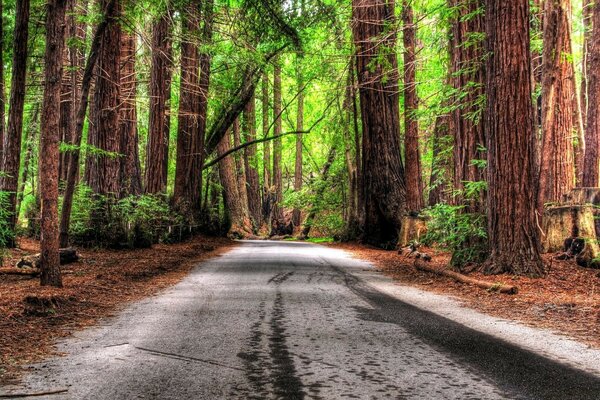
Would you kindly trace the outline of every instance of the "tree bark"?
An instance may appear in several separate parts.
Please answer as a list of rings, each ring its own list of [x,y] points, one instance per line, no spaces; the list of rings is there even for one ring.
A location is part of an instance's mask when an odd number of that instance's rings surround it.
[[[543,138],[542,143],[538,201],[538,212],[542,216],[544,203],[561,201],[564,194],[569,193],[575,185],[574,144],[574,132],[582,128],[574,123],[579,119],[573,116],[580,113],[575,106],[577,102],[577,93],[574,68],[572,60],[571,31],[571,7],[570,0],[549,0],[545,2],[544,23],[544,40],[542,86],[542,130]]]
[[[586,130],[585,137],[585,164],[582,182],[583,187],[599,187],[599,174],[600,170],[599,166],[600,128],[600,1],[596,1],[593,6],[593,13],[592,32],[589,44],[590,50],[588,56],[587,77],[588,93]]]
[[[248,193],[246,183],[247,179],[246,174],[244,167],[243,153],[239,152],[234,153],[236,177],[240,199],[246,206],[248,209]],[[240,124],[239,119],[236,119],[232,127],[234,147],[241,146],[241,139]]]
[[[241,196],[235,171],[236,171],[234,156],[230,155],[222,159],[219,163],[219,176],[223,187],[225,208],[228,213],[230,225],[228,232],[228,237],[238,238],[242,238],[252,234],[252,227],[248,210],[247,202],[244,202]],[[217,147],[217,154],[221,155],[228,151],[231,146],[231,141],[230,134],[226,134]]]
[[[1,167],[3,156],[3,146],[5,138],[5,106],[6,102],[5,91],[4,63],[0,61],[0,167]],[[4,29],[3,18],[0,18],[0,60],[4,60]],[[3,2],[4,1],[0,0],[0,15],[3,15]]]
[[[484,42],[476,36],[484,32],[483,0],[451,0],[450,5],[454,8],[450,33],[450,81],[453,88],[457,93],[453,98],[452,109],[448,123],[449,133],[453,135],[454,141],[453,153],[454,165],[454,188],[458,191],[464,190],[465,182],[484,181],[483,170],[473,163],[474,160],[482,160],[487,157],[482,149],[486,146],[486,141],[483,124],[481,118],[482,108],[481,101],[484,95],[485,85]],[[473,201],[468,203],[469,211],[478,211],[482,204]],[[464,203],[463,196],[459,194],[453,201],[457,204]]]
[[[120,154],[121,154],[120,165],[121,198],[131,195],[138,195],[142,193],[141,170],[138,147],[139,141],[137,123],[136,98],[137,91],[136,58],[136,36],[132,33],[123,33],[122,37],[120,57],[121,67],[120,83],[121,89],[121,101],[119,109],[120,115],[119,121],[120,129]]]
[[[263,144],[263,198],[262,202],[263,206],[263,221],[268,224],[270,223],[272,208],[272,187],[271,164],[271,141],[265,141]],[[267,74],[264,74],[262,81],[262,120],[263,138],[267,138],[269,135],[270,126],[269,119],[269,79]]]
[[[297,98],[297,111],[296,130],[301,133],[304,129],[304,81],[302,69],[302,62],[303,58],[300,54],[296,60],[297,64],[296,68],[298,97]],[[298,192],[302,189],[303,179],[303,135],[301,134],[296,135],[295,152],[294,186],[294,191]],[[292,222],[295,227],[299,227],[301,222],[301,209],[295,208],[292,215]]]
[[[407,208],[409,212],[418,213],[424,206],[421,164],[419,144],[419,133],[418,118],[416,114],[418,109],[418,102],[416,76],[416,34],[417,32],[413,14],[412,0],[403,0],[402,7],[403,36],[404,50],[404,105],[405,139],[406,193],[406,198]]]
[[[490,55],[487,60],[485,131],[487,136],[488,164],[488,182],[489,188],[487,202],[488,230],[490,254],[483,271],[491,274],[506,273],[518,275],[539,276],[545,272],[539,253],[540,243],[536,217],[536,171],[535,136],[532,97],[531,57],[530,48],[529,0],[517,0],[509,2],[498,2],[494,0],[486,0],[486,49]]]
[[[273,225],[278,227],[283,220],[283,209],[280,205],[283,199],[282,159],[282,139],[279,137],[273,141],[273,171],[274,201],[273,219],[278,223]],[[281,71],[281,64],[279,59],[274,60],[273,102],[274,136],[282,135],[282,118],[281,114],[282,108],[282,94]]]
[[[165,193],[167,184],[166,163],[168,155],[168,149],[169,133],[167,129],[167,107],[170,96],[170,68],[172,53],[172,48],[170,35],[171,27],[171,14],[168,10],[155,22],[152,33],[152,62],[150,74],[150,115],[145,174],[145,192],[150,194]]]
[[[195,7],[191,7],[183,17],[183,37],[181,47],[181,68],[177,142],[177,149],[174,194],[174,202],[181,211],[186,213],[198,208],[200,204],[194,204],[194,199],[198,198],[196,194],[202,189],[193,185],[200,180],[194,179],[193,174],[197,173],[194,169],[194,162],[197,156],[196,152],[199,147],[197,143],[200,139],[200,115],[198,115],[201,98],[200,79],[199,75],[200,63],[200,56],[195,36],[199,29],[199,18]]]
[[[246,182],[248,201],[248,208],[255,228],[258,229],[261,223],[261,205],[260,188],[258,168],[257,144],[248,146],[244,150],[244,167],[246,174]],[[253,98],[245,107],[242,130],[245,137],[245,142],[250,142],[256,139],[256,126],[255,103],[255,98]]]
[[[587,78],[588,74],[587,70],[590,51],[590,44],[592,32],[592,17],[593,17],[591,0],[582,0],[583,26],[583,36],[582,59],[582,72],[581,81],[580,100],[582,119],[584,128],[585,130],[587,122],[588,92]]]
[[[95,193],[115,198],[120,194],[120,159],[114,155],[119,154],[121,142],[119,132],[120,76],[120,59],[121,29],[119,21],[115,18],[111,20],[101,38],[96,70],[97,74],[95,84],[93,103],[94,111],[90,112],[92,116],[88,133],[88,143],[102,152],[98,154],[88,154],[87,163],[87,184]],[[116,17],[120,16],[120,4],[117,3],[116,8],[117,12]],[[102,0],[101,4],[104,9],[108,4],[108,0]]]
[[[28,45],[28,30],[30,11],[30,0],[17,0],[13,44],[13,52],[11,86],[9,109],[8,124],[3,146],[2,170],[4,174],[0,179],[0,184],[2,191],[9,192],[8,206],[9,218],[9,227],[14,230],[17,222],[16,206],[21,149],[21,142],[23,123],[24,99],[25,101]],[[13,247],[15,243],[9,243],[9,247]]]
[[[63,50],[64,44],[64,24],[66,4],[66,0],[50,0],[47,5],[46,22],[45,80],[42,113],[40,145],[39,176],[44,185],[41,195],[41,226],[40,255],[41,285],[51,285],[57,287],[62,287],[60,268],[58,217],[59,143],[60,100],[61,94]]]
[[[360,221],[363,241],[382,246],[395,246],[406,208],[406,188],[404,170],[400,157],[399,126],[398,74],[395,50],[396,35],[394,31],[388,32],[387,26],[395,26],[394,0],[352,0],[353,19],[352,23],[353,39],[356,49],[356,64],[359,88],[363,130],[362,153],[362,182],[364,218]]]

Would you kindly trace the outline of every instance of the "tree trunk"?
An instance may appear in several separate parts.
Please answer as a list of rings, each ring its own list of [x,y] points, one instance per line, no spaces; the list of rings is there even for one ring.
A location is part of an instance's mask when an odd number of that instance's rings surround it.
[[[5,138],[5,102],[6,104],[5,89],[4,62],[0,62],[0,167],[2,166],[3,152],[3,146]],[[4,60],[4,29],[3,18],[0,18],[0,60]],[[0,0],[0,16],[3,15],[3,0]]]
[[[270,224],[272,210],[273,192],[272,187],[271,162],[271,141],[265,141],[263,144],[263,198],[262,202],[263,206],[263,220],[266,224]],[[267,74],[264,74],[262,81],[262,120],[263,138],[268,138],[270,127],[269,118],[269,79]]]
[[[242,202],[246,204],[246,207],[248,207],[248,193],[246,183],[247,179],[246,174],[244,167],[243,153],[238,151],[234,153],[236,177],[238,188],[239,194]],[[241,139],[240,124],[239,119],[236,119],[232,127],[234,148],[241,146]]]
[[[95,193],[111,197],[117,197],[120,192],[120,159],[114,156],[120,152],[119,117],[120,93],[120,62],[121,28],[117,19],[112,19],[102,35],[96,69],[97,74],[95,84],[93,104],[94,110],[88,133],[88,142],[103,153],[97,154],[88,154],[87,165],[88,170],[86,174],[88,178],[87,183]],[[101,4],[105,9],[109,0],[102,0]],[[116,5],[117,15],[120,15],[120,4]],[[108,155],[103,152],[113,153],[113,155]]]
[[[167,106],[170,95],[170,69],[172,50],[170,34],[171,28],[171,14],[168,10],[155,22],[152,33],[152,62],[150,74],[150,114],[145,172],[145,191],[150,194],[165,193],[167,182],[166,166],[169,135],[167,128]]]
[[[242,238],[252,234],[252,228],[247,205],[240,194],[237,178],[235,173],[236,169],[235,163],[233,155],[229,155],[219,162],[219,174],[224,193],[224,200],[226,211],[228,212],[230,225],[228,232],[228,237],[238,238]],[[230,134],[226,134],[217,147],[217,154],[221,155],[228,151],[231,147],[231,141]]]
[[[244,167],[246,174],[246,182],[248,201],[248,208],[255,228],[258,229],[261,223],[261,203],[259,177],[258,169],[257,148],[257,144],[248,146],[244,150]],[[250,142],[256,139],[256,130],[255,99],[253,98],[246,106],[244,113],[243,124],[242,130],[245,136],[245,142]]]
[[[79,103],[74,125],[73,141],[72,143],[75,147],[69,158],[68,174],[61,212],[60,229],[60,241],[61,247],[68,247],[69,240],[68,235],[73,198],[79,172],[80,147],[83,135],[84,124],[88,106],[90,89],[93,76],[100,52],[102,40],[105,32],[118,15],[118,5],[117,0],[109,0],[107,4],[103,8],[104,16],[102,20],[99,24],[94,35],[82,78],[81,91],[81,97]]]
[[[532,97],[531,59],[530,48],[529,0],[517,0],[509,2],[498,2],[494,0],[486,0],[487,63],[485,130],[487,136],[488,162],[488,189],[487,207],[489,244],[491,253],[484,268],[485,272],[493,274],[506,273],[518,275],[539,276],[545,272],[539,253],[540,243],[536,217],[536,170],[535,139]],[[515,230],[515,221],[519,224]]]
[[[405,138],[406,192],[407,211],[414,213],[418,213],[424,206],[421,166],[419,143],[419,130],[417,113],[418,107],[417,87],[416,78],[416,66],[417,62],[416,55],[416,26],[414,22],[412,0],[403,0],[402,7],[403,37],[404,49],[404,104]]]
[[[578,119],[573,117],[580,110],[573,108],[577,100],[577,94],[574,68],[572,60],[571,31],[571,9],[570,0],[549,0],[545,2],[544,25],[544,41],[542,87],[542,131],[543,137],[541,155],[538,201],[538,209],[539,215],[543,215],[543,207],[545,202],[558,202],[562,200],[563,195],[570,192],[575,184],[575,175],[573,137],[575,131],[582,128],[573,123]]]
[[[201,188],[193,185],[200,180],[193,179],[194,169],[194,161],[196,157],[197,143],[200,139],[200,118],[198,114],[201,96],[199,71],[200,67],[200,55],[193,36],[198,31],[199,23],[197,11],[192,8],[184,16],[183,27],[183,38],[181,46],[181,69],[177,140],[177,149],[174,194],[174,202],[183,214],[191,212],[192,208],[197,209],[200,204],[192,204],[195,192],[200,192]]]
[[[120,127],[120,155],[121,153],[120,168],[121,197],[125,197],[131,195],[138,195],[142,193],[141,170],[138,147],[139,142],[137,124],[136,97],[137,92],[136,57],[136,36],[132,33],[123,33],[121,47],[121,75],[120,80],[121,90],[120,117],[119,121]]]
[[[394,52],[396,37],[393,31],[389,32],[386,26],[395,26],[394,0],[353,0],[352,6],[353,12],[352,30],[354,43],[356,47],[356,62],[363,128],[362,153],[362,184],[364,217],[361,221],[361,233],[364,241],[381,246],[395,246],[406,207],[406,190],[404,170],[400,157],[398,77],[396,56]]]
[[[296,131],[301,132],[304,130],[304,86],[302,68],[302,63],[303,57],[299,55],[297,61],[296,71],[297,77],[297,88],[298,92],[297,103],[297,112]],[[303,136],[300,132],[296,137],[294,180],[294,191],[298,192],[302,189],[303,179]],[[299,228],[301,221],[301,213],[300,209],[296,208],[293,210],[292,221],[294,226]]]
[[[40,257],[41,285],[50,285],[58,287],[62,287],[60,268],[58,217],[59,155],[59,131],[62,66],[64,41],[64,24],[66,0],[50,0],[47,5],[46,22],[45,79],[45,84],[42,109],[42,116],[40,144],[39,176],[44,185],[41,195],[41,224]]]
[[[585,136],[585,164],[582,183],[584,187],[599,187],[599,167],[600,125],[600,1],[596,1],[593,6],[593,28],[589,44],[590,50],[588,55],[587,78],[588,91],[586,131]]]
[[[584,129],[585,129],[587,123],[588,91],[587,79],[588,73],[587,69],[590,51],[590,46],[592,31],[592,17],[593,17],[591,0],[582,0],[583,26],[583,35],[582,58],[582,73],[581,80],[580,101],[582,118]]]
[[[28,30],[30,11],[30,0],[17,0],[14,33],[11,87],[8,122],[3,148],[2,170],[4,174],[0,178],[1,190],[9,193],[9,227],[14,230],[17,221],[16,206],[20,160],[24,104],[26,88],[26,80],[28,45]],[[10,247],[14,247],[14,243],[9,243]]]
[[[481,11],[484,7],[482,0],[451,0],[450,4],[455,7],[450,32],[450,79],[452,87],[458,93],[452,100],[452,109],[448,123],[449,132],[454,138],[453,156],[454,162],[454,190],[463,191],[465,182],[484,181],[483,170],[472,162],[476,160],[483,160],[486,156],[482,149],[486,144],[483,123],[481,119],[482,107],[481,100],[484,96],[485,71],[483,41],[476,36],[484,32],[484,17]],[[482,204],[473,201],[468,203],[469,211],[478,211]],[[456,204],[464,203],[463,196],[459,195],[455,199]]]
[[[273,141],[273,172],[274,200],[273,219],[278,223],[274,225],[280,226],[283,221],[283,209],[281,205],[283,198],[282,160],[282,139],[279,137]],[[274,62],[273,100],[274,136],[279,136],[282,132],[282,94],[281,71],[281,62],[277,58]]]

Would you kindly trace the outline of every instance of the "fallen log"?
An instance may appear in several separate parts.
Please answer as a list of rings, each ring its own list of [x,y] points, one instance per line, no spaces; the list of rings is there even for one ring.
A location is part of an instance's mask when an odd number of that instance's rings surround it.
[[[16,275],[35,276],[39,275],[40,271],[38,268],[27,268],[7,267],[3,267],[5,268],[0,268],[0,275]]]
[[[501,293],[510,294],[514,294],[518,293],[518,288],[515,286],[498,283],[492,283],[468,277],[468,276],[453,271],[442,269],[438,269],[427,265],[418,259],[416,259],[414,263],[416,269],[421,271],[428,272],[449,277],[459,282],[467,284],[471,284],[484,289]]]
[[[20,261],[16,263],[16,268],[23,268],[28,267],[32,269],[39,269],[39,265],[41,256],[40,253],[23,257],[22,257]],[[75,262],[80,258],[74,248],[63,248],[59,250],[60,258],[60,265],[64,265]]]

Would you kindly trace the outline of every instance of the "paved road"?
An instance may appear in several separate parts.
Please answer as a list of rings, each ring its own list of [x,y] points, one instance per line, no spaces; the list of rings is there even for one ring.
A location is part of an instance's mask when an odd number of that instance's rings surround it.
[[[552,361],[403,302],[376,290],[360,277],[362,271],[374,272],[368,264],[352,260],[341,252],[314,245],[285,242],[246,242],[226,255],[205,263],[181,283],[161,295],[134,305],[104,325],[82,332],[60,346],[68,355],[36,366],[25,379],[26,391],[68,388],[68,392],[47,398],[98,399],[304,399],[385,399],[600,399],[600,378]]]

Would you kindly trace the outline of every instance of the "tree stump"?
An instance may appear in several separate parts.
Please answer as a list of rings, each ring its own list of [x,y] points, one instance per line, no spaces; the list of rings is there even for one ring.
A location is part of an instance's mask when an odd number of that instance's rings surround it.
[[[15,268],[28,268],[39,269],[40,257],[40,253],[32,255],[23,257],[17,263]],[[74,248],[64,248],[60,250],[60,265],[63,265],[75,262],[79,259],[79,257]]]

